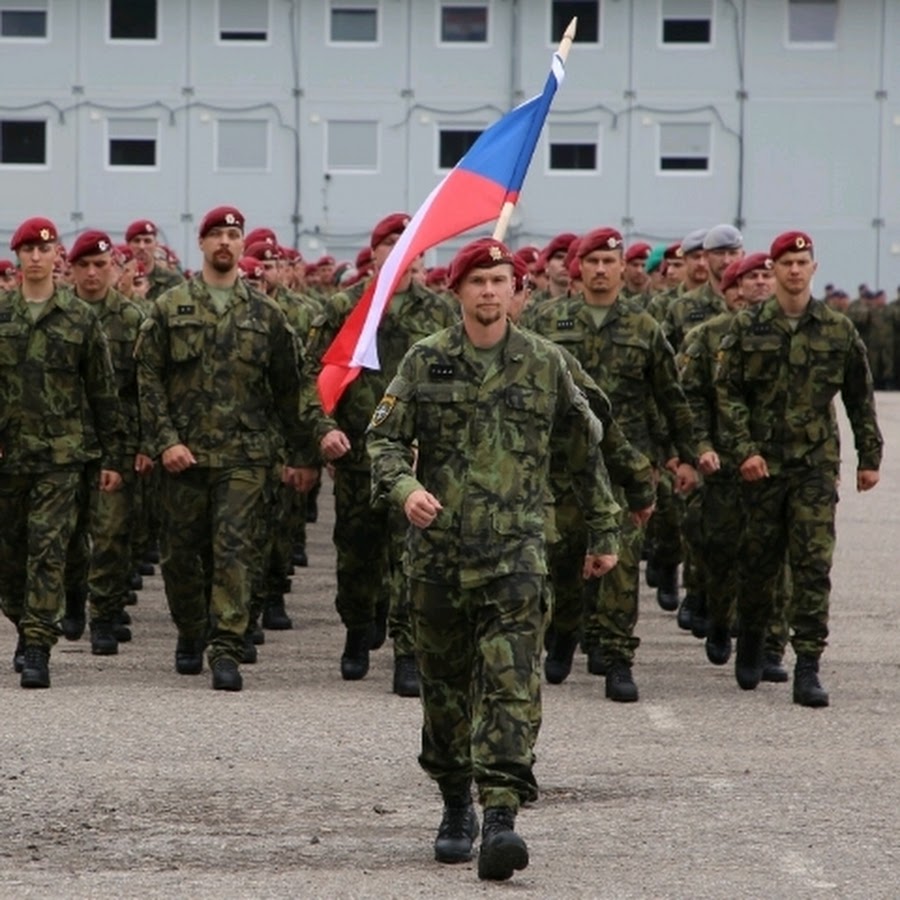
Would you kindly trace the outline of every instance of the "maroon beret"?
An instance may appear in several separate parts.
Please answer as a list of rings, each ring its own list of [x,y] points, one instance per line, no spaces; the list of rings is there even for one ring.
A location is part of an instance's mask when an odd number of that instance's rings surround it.
[[[152,221],[145,219],[141,219],[133,222],[129,225],[125,233],[125,241],[128,242],[139,235],[143,234],[147,234],[155,236],[159,232],[156,226]]]
[[[445,281],[448,276],[448,268],[440,266],[434,266],[428,272],[426,278],[426,286],[433,286]]]
[[[252,230],[245,235],[245,244],[248,246],[258,242],[262,242],[273,245],[277,245],[278,241],[274,231],[265,227],[259,227]]]
[[[245,247],[244,253],[244,257],[251,257],[257,260],[277,260],[282,258],[282,253],[280,248],[276,245],[271,244],[264,241],[257,241]]]
[[[373,255],[371,247],[365,247],[358,252],[355,261],[356,270],[363,270],[369,267],[373,264]]]
[[[451,262],[449,276],[449,288],[454,289],[467,274],[474,268],[491,268],[499,264],[513,264],[513,257],[511,252],[503,243],[492,238],[482,238],[469,243],[460,250]]]
[[[299,250],[288,246],[278,245],[279,250],[283,258],[292,262],[302,261],[302,255]]]
[[[123,264],[127,263],[134,259],[134,254],[128,243],[122,243],[115,246],[116,253],[120,262]]]
[[[679,259],[683,259],[684,255],[681,242],[679,241],[667,246],[662,257],[666,260]]]
[[[73,263],[84,256],[101,254],[114,250],[113,245],[108,235],[104,232],[97,230],[89,230],[79,236],[67,254],[68,262]]]
[[[325,255],[316,260],[316,265],[319,267],[335,266],[336,262],[334,257],[329,255]]]
[[[623,245],[623,240],[620,232],[612,228],[604,227],[593,230],[581,238],[577,247],[577,255],[579,259],[598,249],[609,250],[621,249]]]
[[[515,283],[514,288],[515,292],[520,292],[524,290],[529,275],[528,264],[527,260],[518,254],[514,254],[513,258],[514,276]]]
[[[376,224],[371,234],[370,243],[370,247],[374,248],[384,241],[389,236],[402,233],[410,222],[410,216],[406,213],[394,213],[385,217]]]
[[[722,273],[720,287],[723,292],[736,285],[739,275],[739,271],[741,260],[735,260],[728,265]]]
[[[526,245],[516,250],[514,254],[514,259],[520,259],[527,265],[531,265],[536,263],[541,251],[536,246]]]
[[[787,252],[795,252],[806,251],[813,252],[813,244],[812,240],[806,233],[799,231],[788,231],[776,237],[771,246],[769,256],[774,261]]]
[[[254,256],[247,255],[240,258],[238,265],[240,273],[244,278],[256,279],[258,280],[264,278],[264,270],[259,259]]]
[[[317,274],[318,272],[318,265],[315,263],[308,263],[305,267],[305,273],[307,276]]]
[[[645,261],[652,251],[651,245],[645,242],[638,242],[629,246],[626,251],[624,257],[626,262],[640,258]]]
[[[581,271],[581,265],[580,258],[574,255],[571,260],[568,261],[567,265],[567,269],[570,279],[580,279],[582,274]]]
[[[27,220],[20,225],[13,235],[10,242],[10,248],[14,252],[23,244],[28,243],[32,244],[41,243],[58,242],[58,232],[53,222],[46,218],[40,217],[34,217]]]
[[[578,240],[578,236],[573,233],[560,233],[553,238],[543,250],[543,254],[546,260],[550,259],[556,254],[561,252],[566,253],[573,242]]]
[[[233,206],[220,206],[211,210],[204,216],[199,229],[199,234],[200,238],[204,238],[213,228],[222,227],[236,227],[243,231],[244,223],[244,218],[241,212]]]
[[[10,260],[4,259],[0,259],[0,275],[6,275],[11,272],[16,272],[16,266],[14,262]]]
[[[737,261],[738,267],[736,276],[736,280],[741,278],[742,276],[758,269],[764,269],[771,270],[773,267],[773,261],[769,254],[765,252],[756,252],[745,256]]]

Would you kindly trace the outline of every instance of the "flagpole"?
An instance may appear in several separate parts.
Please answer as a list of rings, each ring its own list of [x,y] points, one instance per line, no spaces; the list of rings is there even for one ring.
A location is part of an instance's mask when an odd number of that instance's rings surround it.
[[[503,241],[507,232],[515,206],[513,201],[505,201],[502,207],[495,226],[492,237],[496,240]],[[572,18],[566,29],[556,52],[564,65],[577,32],[577,16]]]

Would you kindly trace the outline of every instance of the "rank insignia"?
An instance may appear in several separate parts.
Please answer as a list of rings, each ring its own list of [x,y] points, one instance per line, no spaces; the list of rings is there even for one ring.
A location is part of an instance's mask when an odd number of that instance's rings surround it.
[[[448,380],[453,378],[455,374],[455,368],[453,364],[447,363],[436,363],[429,366],[429,374],[432,380]]]
[[[701,309],[697,309],[690,312],[688,316],[688,320],[695,322],[702,321],[705,319],[706,315],[705,311]]]
[[[767,323],[755,323],[750,327],[750,332],[755,335],[762,335],[771,334],[773,330],[771,326]]]
[[[575,325],[575,321],[572,317],[567,319],[561,319],[557,321],[556,326],[557,330],[570,330],[574,329]]]
[[[396,402],[396,397],[392,395],[385,395],[374,410],[369,427],[378,427],[388,418],[394,407]]]
[[[177,315],[189,315],[195,312],[195,305],[179,305],[177,308]]]

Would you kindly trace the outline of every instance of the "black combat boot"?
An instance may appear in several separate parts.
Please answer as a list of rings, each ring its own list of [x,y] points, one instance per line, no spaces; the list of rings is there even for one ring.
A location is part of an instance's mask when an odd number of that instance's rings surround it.
[[[24,666],[25,642],[24,634],[20,631],[18,631],[18,636],[13,658],[13,667],[15,673],[21,673]]]
[[[419,697],[419,678],[415,658],[410,655],[396,656],[394,662],[393,687],[393,693],[403,697]]]
[[[90,623],[90,631],[91,653],[98,656],[117,655],[119,642],[114,631],[113,623],[107,620],[95,620]]]
[[[631,673],[631,666],[623,660],[616,660],[610,663],[606,673],[605,694],[607,698],[617,702],[636,702],[638,698],[638,690]]]
[[[696,594],[697,599],[692,613],[690,629],[694,637],[698,639],[705,639],[707,632],[707,606],[706,595],[702,593]]]
[[[587,669],[590,675],[605,676],[609,667],[609,662],[599,644],[589,648],[587,652]]]
[[[175,653],[175,668],[177,673],[184,675],[196,675],[202,673],[203,663],[203,655],[206,641],[202,638],[189,638],[178,636]]]
[[[131,615],[122,607],[114,616],[112,620],[112,630],[116,640],[120,643],[129,643],[132,639],[132,633],[129,627],[131,623]]]
[[[297,544],[293,549],[292,554],[292,561],[293,565],[299,568],[303,568],[309,565],[307,552],[305,546]]]
[[[87,591],[82,587],[66,591],[64,614],[60,624],[63,634],[67,640],[76,641],[82,637],[86,626],[86,615],[85,610],[87,598]]]
[[[688,591],[679,604],[676,618],[677,624],[682,630],[691,631],[692,627],[694,614],[700,600],[700,596],[696,593]]]
[[[808,707],[827,707],[829,703],[829,696],[822,686],[818,677],[819,665],[817,657],[802,655],[797,657],[794,673],[793,692],[793,702]]]
[[[49,648],[33,645],[27,645],[24,650],[23,661],[20,683],[22,688],[50,688],[49,661]]]
[[[713,665],[725,665],[731,657],[732,647],[732,642],[728,626],[709,622],[705,644],[706,656]]]
[[[380,601],[376,604],[375,613],[375,619],[370,650],[378,650],[383,646],[387,638],[388,630],[389,601]]]
[[[258,659],[258,652],[256,644],[254,643],[252,631],[248,628],[243,635],[241,664],[255,664]]]
[[[575,650],[578,642],[577,634],[568,634],[555,632],[546,657],[544,667],[546,679],[551,684],[560,684],[564,682],[570,673],[572,668]]]
[[[151,576],[155,575],[155,568],[152,563],[145,561],[140,561],[137,566],[137,571],[140,576]]]
[[[645,580],[648,587],[655,588],[659,586],[659,570],[652,556],[647,559],[645,571]]]
[[[341,675],[344,680],[359,680],[365,677],[369,669],[369,655],[372,638],[373,627],[371,625],[347,629],[345,644],[340,663]]]
[[[131,590],[138,591],[143,590],[143,579],[141,575],[138,571],[134,571],[127,577],[128,585]]]
[[[212,689],[234,692],[242,691],[242,677],[235,661],[226,657],[221,657],[212,664]]]
[[[761,680],[766,682],[783,683],[788,681],[788,673],[783,664],[781,654],[774,652],[765,652]]]
[[[758,632],[753,632],[741,625],[738,635],[735,663],[735,675],[738,685],[745,690],[754,690],[758,685],[762,677],[763,661],[763,635]]]
[[[449,864],[469,861],[472,857],[473,842],[478,833],[478,820],[470,794],[466,791],[458,796],[445,797],[442,818],[434,844],[434,853],[436,861]]]
[[[675,611],[679,606],[678,587],[678,569],[677,565],[657,565],[657,572],[658,585],[657,590],[657,600],[660,607],[666,611]]]
[[[528,864],[529,860],[527,847],[524,841],[514,830],[515,812],[507,807],[490,807],[485,810],[478,864],[478,877],[483,880],[492,880],[501,881],[509,879],[515,870],[523,870]]]
[[[126,595],[124,602],[126,606],[132,606],[136,605],[138,601],[137,592],[133,590],[129,590]]]
[[[287,613],[285,607],[285,600],[283,595],[276,595],[271,597],[266,598],[262,616],[262,622],[263,628],[271,630],[290,630],[293,626],[292,620]]]

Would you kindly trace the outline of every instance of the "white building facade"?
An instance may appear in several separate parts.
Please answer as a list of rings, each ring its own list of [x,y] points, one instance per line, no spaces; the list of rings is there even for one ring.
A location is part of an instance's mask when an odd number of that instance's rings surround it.
[[[743,229],[748,250],[766,249],[773,235],[789,228],[807,229],[815,239],[820,265],[817,287],[830,281],[852,291],[860,281],[892,291],[900,281],[900,0],[262,0],[0,0],[0,257],[16,224],[33,214],[54,218],[66,241],[86,227],[104,228],[118,241],[129,221],[147,216],[188,266],[197,264],[196,229],[205,210],[223,202],[241,207],[250,227],[267,225],[310,258],[326,252],[352,260],[376,220],[391,211],[414,211],[481,130],[544,84],[553,50],[572,14],[579,17],[579,33],[508,234],[511,245],[543,244],[557,232],[614,224],[631,240],[673,241],[694,228],[730,221]],[[448,259],[458,242],[436,250],[430,262]]]

